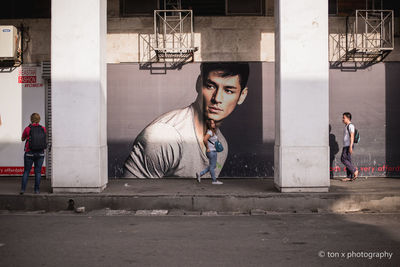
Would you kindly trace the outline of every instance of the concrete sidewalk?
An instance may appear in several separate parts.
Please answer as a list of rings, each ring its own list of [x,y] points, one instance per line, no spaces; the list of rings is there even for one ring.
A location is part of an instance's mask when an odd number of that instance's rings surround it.
[[[338,180],[331,180],[330,193],[280,193],[274,188],[273,179],[259,179],[255,178],[243,179],[222,179],[223,185],[212,185],[210,180],[205,178],[200,185],[193,179],[110,179],[106,189],[102,193],[96,194],[52,194],[49,180],[42,180],[40,196],[33,194],[33,179],[29,180],[27,192],[23,196],[19,195],[20,177],[0,177],[0,210],[40,210],[51,211],[66,210],[72,199],[75,207],[84,206],[87,211],[91,210],[108,208],[116,210],[181,210],[197,212],[208,211],[250,213],[259,213],[275,211],[280,212],[355,212],[359,211],[376,212],[400,212],[400,178],[360,178],[353,182],[342,182]]]

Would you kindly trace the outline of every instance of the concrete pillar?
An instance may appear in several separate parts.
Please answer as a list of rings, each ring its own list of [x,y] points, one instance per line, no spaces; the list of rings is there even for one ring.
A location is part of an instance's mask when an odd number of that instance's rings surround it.
[[[276,122],[275,145],[275,185],[281,192],[328,192],[329,184],[329,86],[328,40],[328,0],[305,0],[301,1],[283,0],[275,0],[275,15],[276,23],[275,42],[276,72],[275,76],[276,84]]]
[[[52,73],[52,117],[53,140],[52,144],[53,160],[53,169],[52,182],[53,192],[101,192],[107,184],[107,169],[106,92],[106,35],[107,19],[106,0],[52,0],[51,51]]]

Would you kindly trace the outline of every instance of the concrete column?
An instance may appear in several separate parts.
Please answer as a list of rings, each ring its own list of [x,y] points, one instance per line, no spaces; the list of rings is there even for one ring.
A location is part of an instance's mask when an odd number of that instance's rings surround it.
[[[305,0],[301,1],[283,0],[275,0],[275,9],[276,28],[275,33],[275,47],[276,113],[275,156],[275,185],[281,192],[327,192],[330,184],[329,175],[329,76],[328,51],[328,0]]]
[[[51,51],[52,73],[52,91],[53,167],[52,186],[54,192],[101,192],[107,184],[107,172],[106,97],[106,35],[107,19],[106,0],[52,0]]]

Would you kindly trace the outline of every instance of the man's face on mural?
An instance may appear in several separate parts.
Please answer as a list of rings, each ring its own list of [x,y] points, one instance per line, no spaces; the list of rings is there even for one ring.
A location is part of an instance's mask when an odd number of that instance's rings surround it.
[[[223,77],[223,71],[211,71],[208,76],[207,80],[203,81],[202,86],[203,106],[204,110],[204,114],[206,118],[214,120],[215,122],[219,122],[230,115],[238,104],[240,105],[245,99],[247,95],[247,88],[241,89],[239,75]]]

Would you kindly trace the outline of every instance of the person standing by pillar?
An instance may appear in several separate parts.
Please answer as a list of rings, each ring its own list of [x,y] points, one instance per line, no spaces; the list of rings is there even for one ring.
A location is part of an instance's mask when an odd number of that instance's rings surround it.
[[[24,167],[24,172],[22,178],[20,195],[24,194],[26,187],[29,175],[31,168],[34,163],[35,181],[34,190],[35,194],[40,194],[40,189],[41,171],[44,158],[44,151],[47,145],[46,142],[46,127],[39,125],[40,119],[40,115],[37,113],[33,113],[30,118],[31,124],[24,129],[21,140],[25,141]]]
[[[351,121],[352,116],[350,112],[345,112],[342,116],[342,120],[345,125],[344,131],[343,148],[341,157],[341,161],[346,167],[347,177],[342,179],[342,181],[351,181],[355,180],[358,176],[359,171],[357,169],[352,162],[352,158],[351,157],[353,153],[354,148],[355,132],[355,127],[353,123]]]

